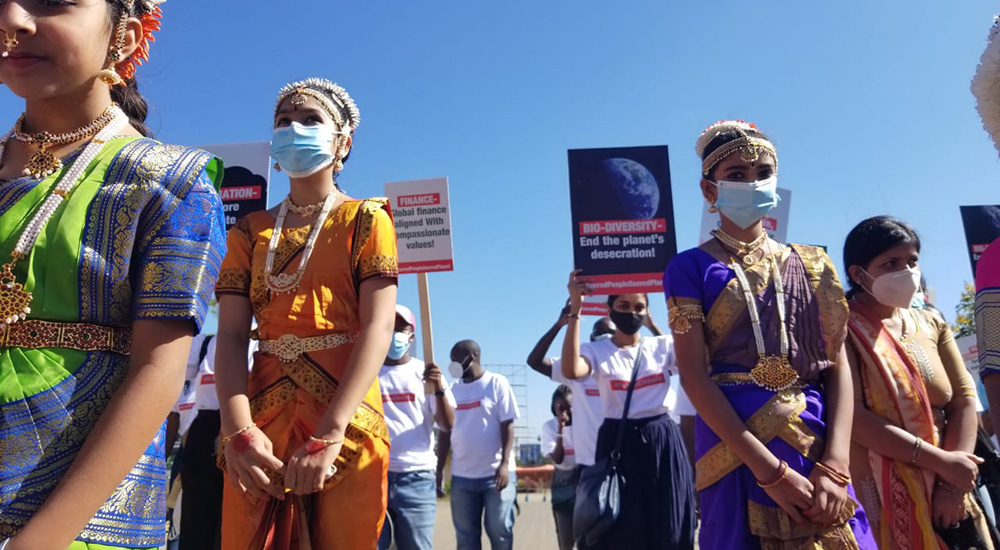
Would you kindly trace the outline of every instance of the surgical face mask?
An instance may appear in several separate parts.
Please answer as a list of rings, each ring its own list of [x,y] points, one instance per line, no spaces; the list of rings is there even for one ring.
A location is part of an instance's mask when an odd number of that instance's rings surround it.
[[[448,367],[450,376],[455,379],[459,379],[463,377],[465,371],[470,368],[472,362],[470,358],[463,361],[468,363],[468,366],[463,365],[463,362],[452,361]]]
[[[742,229],[748,229],[778,205],[780,198],[777,193],[777,176],[773,175],[767,179],[750,183],[723,181],[713,182],[718,188],[717,199],[714,206],[730,220]]]
[[[392,360],[398,360],[406,354],[410,347],[411,343],[410,339],[413,334],[406,332],[394,332],[387,356]]]
[[[610,333],[601,333],[603,334],[594,335],[591,337],[591,341],[594,342],[610,339],[614,336]]]
[[[920,268],[908,268],[902,270],[883,274],[876,278],[861,270],[874,280],[871,285],[870,294],[878,301],[884,305],[899,308],[906,309],[910,307],[919,288],[921,277]]]
[[[612,310],[609,314],[609,317],[620,331],[628,335],[634,334],[640,330],[644,323],[646,318],[645,314],[630,312],[621,312]]]
[[[927,306],[926,301],[926,297],[925,293],[917,292],[912,300],[910,305],[911,309],[926,309]]]
[[[327,167],[335,161],[335,157],[332,151],[334,136],[345,132],[338,131],[329,125],[315,125],[307,126],[293,121],[289,126],[276,128],[273,133],[270,151],[271,156],[289,176],[299,178],[307,177],[314,174]]]

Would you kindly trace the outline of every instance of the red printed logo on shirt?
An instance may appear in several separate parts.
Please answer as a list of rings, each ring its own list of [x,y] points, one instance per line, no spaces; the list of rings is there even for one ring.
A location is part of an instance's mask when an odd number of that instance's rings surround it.
[[[635,388],[636,390],[660,384],[666,383],[666,379],[663,373],[656,374],[638,378],[636,381]],[[620,380],[611,381],[611,389],[614,391],[627,391],[629,383],[628,381]]]
[[[214,384],[214,374],[204,374],[201,378],[201,384],[206,385],[210,384]]]
[[[568,456],[572,456],[575,455],[575,450],[571,448],[567,449],[564,449],[564,454]]]
[[[595,397],[599,397],[600,395],[599,389],[595,388],[589,388],[585,389],[585,396]]]
[[[397,403],[406,402],[415,402],[416,396],[412,393],[401,393],[397,394],[382,394],[382,403],[389,402]]]
[[[184,403],[179,405],[178,409],[181,411],[186,411],[191,409],[196,405],[193,403]]]
[[[460,403],[456,405],[456,410],[468,410],[478,408],[481,406],[481,401],[473,401],[475,402]]]

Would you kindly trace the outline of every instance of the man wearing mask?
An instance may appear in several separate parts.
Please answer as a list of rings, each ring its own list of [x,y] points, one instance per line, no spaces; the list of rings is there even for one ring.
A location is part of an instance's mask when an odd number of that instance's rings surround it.
[[[383,527],[378,546],[379,550],[388,550],[394,541],[397,550],[431,550],[436,510],[435,468],[436,460],[432,440],[435,420],[443,431],[450,430],[454,420],[454,402],[438,367],[412,357],[411,350],[415,337],[415,316],[406,306],[397,305],[394,331],[387,357],[379,375],[385,418],[391,441],[389,466],[387,519]],[[427,396],[424,382],[433,387],[434,393]]]
[[[513,470],[514,421],[519,417],[519,409],[507,378],[484,370],[480,363],[481,352],[478,344],[471,340],[462,340],[452,348],[449,374],[457,379],[451,387],[456,402],[454,426],[450,434],[441,434],[437,467],[441,476],[450,448],[452,452],[451,506],[458,550],[479,549],[483,522],[493,550],[509,550],[513,547],[514,503],[516,496],[516,480]]]

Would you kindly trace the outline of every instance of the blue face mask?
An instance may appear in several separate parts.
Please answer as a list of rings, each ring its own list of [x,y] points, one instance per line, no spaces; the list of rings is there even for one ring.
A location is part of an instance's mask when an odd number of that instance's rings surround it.
[[[335,134],[342,134],[328,125],[317,125],[307,126],[293,121],[290,126],[274,128],[270,151],[271,157],[275,159],[279,165],[289,176],[300,178],[312,175],[327,167],[335,161],[335,157],[332,151],[332,147]]]
[[[411,341],[410,343],[411,333],[403,332],[394,332],[388,353],[388,358],[395,361],[401,359],[406,354],[410,347]]]
[[[718,187],[718,194],[715,206],[724,215],[742,229],[748,229],[778,205],[780,198],[777,193],[777,179],[776,175],[764,180],[750,183],[725,181],[713,182]]]

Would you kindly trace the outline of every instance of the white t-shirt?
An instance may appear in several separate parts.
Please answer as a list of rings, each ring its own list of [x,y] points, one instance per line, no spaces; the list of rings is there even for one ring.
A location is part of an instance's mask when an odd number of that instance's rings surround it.
[[[437,400],[436,395],[425,395],[423,376],[425,365],[423,361],[413,358],[408,362],[397,366],[382,365],[379,375],[384,413],[390,437],[390,453],[389,472],[407,472],[423,470],[434,470],[436,466],[436,456],[433,444],[433,430],[435,419]],[[446,388],[446,398],[454,407],[454,399]]]
[[[597,437],[598,431],[604,419],[598,383],[590,376],[575,380],[566,379],[561,370],[561,363],[559,358],[551,358],[552,370],[551,379],[558,383],[567,385],[573,393],[573,403],[572,407],[575,454],[576,463],[586,466],[594,465],[595,460]]]
[[[199,365],[195,382],[196,406],[197,410],[219,410],[219,405],[214,376],[217,338],[213,337],[209,342],[206,355]],[[256,340],[251,340],[248,349],[248,369],[253,363],[253,356],[258,344]]]
[[[520,415],[514,394],[507,379],[499,375],[487,371],[476,381],[469,383],[459,380],[453,383],[451,388],[455,401],[455,424],[451,432],[452,464],[451,469],[453,475],[465,478],[484,478],[493,476],[501,461],[502,455],[501,422],[516,420]],[[511,456],[508,462],[512,468],[514,449],[512,441]]]
[[[598,383],[605,418],[621,418],[635,359],[641,348],[643,358],[640,362],[628,417],[632,419],[645,418],[671,413],[668,401],[671,374],[676,371],[672,337],[668,335],[654,337],[643,337],[640,345],[630,348],[619,348],[609,339],[581,344],[580,352],[593,369],[591,375]]]
[[[556,446],[558,435],[558,420],[554,417],[543,423],[541,435],[541,449],[543,454],[550,457],[554,451]],[[571,470],[575,468],[576,464],[575,460],[576,456],[573,440],[573,426],[565,426],[563,430],[563,439],[564,457],[562,462],[554,465],[555,469],[566,470]],[[576,420],[574,415],[574,426]]]
[[[189,354],[186,366],[184,387],[177,401],[170,411],[180,414],[178,435],[184,435],[193,421],[197,413],[196,398],[198,381],[199,359],[202,347],[205,340],[209,335],[201,333],[192,338]],[[214,338],[209,343],[209,347],[213,347]]]

